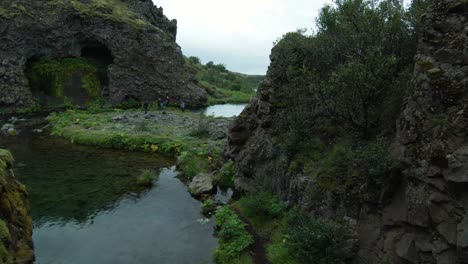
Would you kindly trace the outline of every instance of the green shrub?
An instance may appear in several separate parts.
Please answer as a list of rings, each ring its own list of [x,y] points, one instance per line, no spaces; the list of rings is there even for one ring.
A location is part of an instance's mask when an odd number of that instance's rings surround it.
[[[279,217],[282,213],[284,208],[283,207],[276,196],[268,192],[261,191],[261,192],[250,194],[244,197],[242,201],[243,208],[245,209],[245,213],[250,217],[255,218],[266,219],[270,219]]]
[[[136,181],[137,185],[142,186],[148,187],[153,185],[153,180],[157,178],[157,174],[154,171],[150,170],[144,170],[136,179]]]
[[[253,242],[252,236],[246,231],[245,226],[233,211],[226,207],[224,207],[217,210],[215,224],[218,230],[219,244],[215,252],[215,257],[216,263],[223,264],[227,264],[234,263],[236,259],[242,256],[242,255]]]
[[[185,177],[191,179],[199,173],[204,172],[208,172],[210,168],[210,163],[208,158],[204,158],[204,155],[198,155],[203,153],[199,153],[192,151],[184,151],[177,157],[178,161],[178,167]]]
[[[204,114],[200,114],[200,118],[199,116],[197,127],[192,130],[189,134],[190,136],[197,137],[207,137],[209,134],[209,123],[208,116],[207,118]]]
[[[112,111],[112,105],[106,100],[102,98],[99,98],[90,104],[87,110],[89,112],[93,114],[101,113],[106,112]]]
[[[217,174],[215,178],[215,183],[220,186],[223,187],[229,187],[233,188],[234,186],[235,170],[236,170],[234,161],[230,160],[224,164],[221,168]]]
[[[312,217],[298,211],[291,211],[288,215],[284,229],[284,233],[288,239],[285,244],[289,248],[289,252],[299,261],[303,263],[320,264],[327,264],[332,263],[337,264],[344,263],[348,252],[345,251],[345,241],[343,229],[338,224],[322,219]]]
[[[202,203],[202,212],[205,216],[206,215],[210,214],[215,211],[216,207],[217,206],[215,201],[212,199],[210,198],[206,200]]]
[[[140,108],[140,104],[138,100],[136,98],[132,97],[128,97],[120,103],[119,108],[124,109],[135,109]]]

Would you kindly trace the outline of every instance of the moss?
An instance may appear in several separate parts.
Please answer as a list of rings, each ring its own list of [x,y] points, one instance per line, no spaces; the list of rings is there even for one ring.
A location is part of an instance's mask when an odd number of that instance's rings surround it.
[[[417,62],[416,60],[416,63],[419,67],[425,71],[429,71],[429,70],[434,68],[434,66],[431,62],[427,61],[418,60]]]
[[[3,243],[7,243],[11,241],[11,236],[9,230],[5,221],[1,219],[0,220],[0,241]]]
[[[86,59],[82,58],[67,58],[59,60],[45,58],[39,62],[32,65],[31,69],[27,73],[29,79],[34,92],[39,92],[40,89],[48,89],[45,93],[60,98],[65,98],[64,93],[65,84],[70,81],[74,73],[80,72],[81,77],[82,88],[86,91],[91,98],[95,99],[99,97],[101,85],[97,75],[99,70],[97,65]]]

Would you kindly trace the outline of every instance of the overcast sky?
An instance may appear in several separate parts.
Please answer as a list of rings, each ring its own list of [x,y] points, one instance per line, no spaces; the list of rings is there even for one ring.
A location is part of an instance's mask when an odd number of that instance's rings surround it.
[[[274,42],[285,33],[301,28],[310,28],[314,26],[319,9],[327,3],[331,3],[331,0],[200,0],[152,0],[156,5],[163,7],[165,15],[170,19],[178,19],[178,32],[177,41],[186,56],[198,56],[204,64],[209,61],[225,64],[229,70],[239,72],[251,74],[265,74],[269,63],[269,55]]]

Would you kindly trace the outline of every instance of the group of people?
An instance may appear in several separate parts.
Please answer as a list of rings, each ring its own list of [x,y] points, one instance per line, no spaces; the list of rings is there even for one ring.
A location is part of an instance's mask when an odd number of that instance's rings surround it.
[[[158,97],[158,102],[157,100],[158,106],[158,108],[161,110],[166,108],[170,104],[170,100],[169,96],[166,96],[164,99],[160,97]],[[151,102],[150,100],[145,100],[142,104],[144,111],[144,112],[146,115],[150,106]],[[185,112],[186,105],[184,100],[181,100],[180,103],[179,107],[183,113],[184,112]]]

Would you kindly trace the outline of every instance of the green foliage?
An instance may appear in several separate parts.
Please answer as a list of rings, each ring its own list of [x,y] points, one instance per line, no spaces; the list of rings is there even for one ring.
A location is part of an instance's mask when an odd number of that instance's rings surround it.
[[[300,264],[302,263],[295,258],[293,253],[291,253],[291,249],[286,244],[288,240],[286,236],[280,231],[285,228],[279,227],[274,233],[271,237],[266,249],[267,251],[268,260],[273,264]]]
[[[262,191],[250,194],[242,198],[242,204],[246,215],[252,218],[267,219],[271,219],[280,217],[282,215],[284,208],[280,203],[276,196],[268,192]]]
[[[1,219],[0,220],[0,243],[4,243],[3,244],[7,243],[11,241],[11,236],[8,228],[6,222]]]
[[[177,158],[178,163],[178,167],[188,179],[192,179],[194,177],[198,174],[204,172],[208,172],[210,169],[210,159],[206,157],[203,153],[198,153],[191,151],[183,151]]]
[[[153,181],[156,177],[157,179],[157,175],[154,171],[150,170],[145,170],[136,178],[136,182],[138,186],[151,186],[153,185]]]
[[[45,93],[45,95],[53,96],[59,98],[66,98],[64,93],[65,85],[71,82],[74,73],[79,73],[81,78],[82,89],[87,92],[88,96],[92,99],[99,98],[101,86],[98,76],[99,67],[94,63],[84,58],[66,58],[59,60],[47,58],[43,58],[40,62],[34,63],[26,73],[30,82],[30,86],[35,94]]]
[[[98,98],[98,99],[91,103],[88,107],[87,111],[94,114],[108,112],[113,111],[112,106],[108,101],[102,98]]]
[[[140,103],[139,102],[136,98],[132,97],[128,97],[122,101],[119,105],[119,108],[124,109],[136,109],[140,107]]]
[[[215,257],[216,263],[225,264],[232,263],[242,255],[253,242],[252,236],[246,231],[245,226],[233,211],[226,207],[224,207],[217,210],[215,217],[216,217],[215,224],[218,230],[217,234],[218,234],[220,241],[215,253]]]
[[[288,213],[284,230],[286,237],[286,245],[293,257],[297,259],[300,263],[323,264],[333,263],[336,264],[345,263],[345,257],[350,253],[345,251],[345,241],[343,229],[337,224],[323,219],[315,218],[298,211]]]
[[[331,151],[329,151],[320,164],[320,168],[317,174],[317,180],[316,187],[318,188],[317,192],[325,191],[334,194],[336,198],[345,198],[347,202],[350,202],[358,200],[370,202],[378,202],[380,191],[383,184],[388,176],[390,171],[393,166],[393,161],[384,140],[379,139],[361,146],[353,146],[350,144],[336,144]]]
[[[265,76],[253,75],[249,75],[231,72],[227,70],[225,65],[221,64],[216,64],[211,61],[203,65],[197,57],[186,58],[186,65],[190,67],[190,71],[194,78],[198,79],[198,85],[204,89],[205,89],[209,96],[208,104],[231,103],[245,103],[249,102],[260,82]]]
[[[406,10],[402,0],[340,0],[331,5],[327,6],[322,9],[316,23],[318,30],[310,35],[305,35],[303,30],[286,34],[275,45],[273,51],[278,59],[272,62],[272,66],[275,70],[275,82],[279,87],[274,106],[280,110],[280,120],[275,124],[279,131],[290,131],[305,138],[304,134],[318,134],[318,129],[325,121],[329,127],[336,127],[336,132],[349,134],[353,132],[365,139],[373,138],[388,129],[388,124],[394,124],[398,115],[404,88],[408,85],[414,63],[412,59],[416,53],[417,39],[422,23],[416,18],[429,5],[431,1],[414,1]]]
[[[201,64],[201,60],[197,57],[193,56],[191,56],[187,59],[191,62],[189,63],[196,64]]]
[[[229,187],[233,188],[234,186],[234,180],[236,171],[235,162],[231,160],[229,160],[224,164],[218,172],[215,177],[215,183],[220,186],[225,187]]]
[[[212,199],[210,198],[206,200],[202,203],[202,212],[205,216],[206,215],[210,214],[216,210],[216,202]]]

